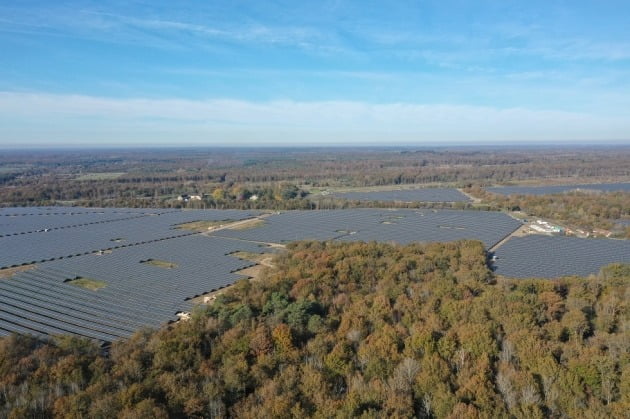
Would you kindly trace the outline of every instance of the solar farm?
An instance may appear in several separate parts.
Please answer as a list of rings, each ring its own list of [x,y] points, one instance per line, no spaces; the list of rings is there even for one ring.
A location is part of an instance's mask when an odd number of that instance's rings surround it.
[[[397,209],[355,209],[351,210],[300,211],[287,212],[265,219],[265,225],[251,230],[222,230],[216,234],[220,236],[260,242],[284,243],[302,239],[356,241],[389,241],[404,244],[415,242],[437,242],[464,239],[474,239],[482,241],[489,248],[521,226],[521,222],[501,213],[476,211],[438,210],[425,209],[419,210]]]
[[[157,212],[151,211],[143,213],[132,212],[132,216],[119,212],[99,210],[88,214],[62,213],[50,214],[44,213],[16,216],[10,211],[5,210],[0,213],[0,230],[4,233],[0,240],[2,251],[0,255],[0,268],[52,260],[59,258],[78,256],[101,250],[110,250],[186,236],[194,233],[176,228],[178,224],[201,220],[211,221],[230,220],[239,220],[252,217],[255,212],[229,211],[179,211]],[[13,220],[18,220],[18,225],[13,227]],[[75,214],[80,217],[75,223]],[[32,225],[27,224],[32,220]]]
[[[237,273],[256,264],[234,256],[235,252],[274,253],[278,244],[299,240],[380,241],[404,244],[415,242],[438,242],[465,239],[481,240],[488,250],[503,241],[523,224],[505,213],[493,212],[422,209],[371,209],[296,211],[273,213],[233,210],[116,209],[55,208],[8,208],[0,210],[0,275],[0,309],[0,335],[18,332],[39,335],[72,334],[107,342],[127,337],[142,327],[156,327],[178,319],[178,313],[191,311],[193,304],[192,299],[221,289],[246,276]],[[497,249],[496,273],[512,277],[551,276],[592,273],[609,262],[630,262],[630,242],[615,240],[586,240],[534,236],[508,239]],[[193,231],[179,228],[182,224],[192,222],[213,222],[219,227],[204,231]],[[236,229],[236,223],[253,221],[252,225]]]
[[[515,186],[493,187],[486,187],[485,189],[490,192],[505,195],[514,195],[518,194],[523,195],[542,195],[564,193],[579,190],[610,192],[630,192],[630,183],[609,183],[607,184],[590,184],[568,185],[540,186]]]
[[[395,190],[387,191],[357,192],[336,193],[332,195],[333,197],[360,201],[407,202],[467,202],[471,199],[456,188],[426,188],[422,189]]]
[[[584,276],[597,273],[602,266],[617,262],[630,263],[630,241],[626,240],[600,239],[584,239],[572,237],[554,237],[534,235],[523,237],[514,237],[498,248],[495,254],[498,258],[494,263],[496,273],[509,277],[518,278],[545,277],[553,278],[568,275],[577,275]]]

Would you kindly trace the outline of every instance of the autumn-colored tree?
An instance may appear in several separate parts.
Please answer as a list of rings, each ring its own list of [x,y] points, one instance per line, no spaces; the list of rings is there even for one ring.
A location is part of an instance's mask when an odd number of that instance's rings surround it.
[[[573,277],[553,280],[495,278],[485,265],[486,255],[481,243],[464,241],[455,243],[400,246],[375,243],[332,243],[302,242],[288,245],[288,252],[275,260],[276,266],[257,281],[239,281],[208,306],[197,309],[191,319],[155,331],[141,330],[126,341],[116,342],[105,353],[91,341],[67,337],[46,341],[15,335],[0,339],[0,417],[258,417],[584,417],[623,417],[630,406],[629,312],[626,298],[630,283],[630,268],[615,264],[588,278]]]

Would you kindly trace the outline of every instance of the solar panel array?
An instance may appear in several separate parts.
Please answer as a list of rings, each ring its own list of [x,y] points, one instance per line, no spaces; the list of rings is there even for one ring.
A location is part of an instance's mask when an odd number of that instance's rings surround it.
[[[178,224],[201,220],[206,221],[239,220],[252,217],[255,213],[235,210],[197,210],[195,211],[174,211],[163,213],[152,213],[112,220],[109,213],[91,214],[90,217],[102,217],[100,221],[93,221],[88,224],[67,224],[73,222],[75,214],[55,216],[53,220],[57,222],[56,227],[51,224],[50,228],[41,228],[42,214],[14,218],[26,221],[17,226],[25,229],[19,234],[0,236],[0,268],[82,255],[101,250],[108,250],[193,234],[191,231],[174,228]],[[1,217],[0,218],[13,220],[14,217]],[[68,220],[58,221],[60,217],[64,217]],[[29,227],[28,220],[32,220]]]
[[[184,210],[180,209],[158,208],[108,208],[86,207],[8,207],[0,208],[0,216],[10,215],[64,215],[87,214],[150,214],[172,212],[180,212]]]
[[[505,276],[517,278],[528,278],[532,277],[551,278],[569,275],[577,275],[584,276],[598,272],[600,268],[611,263],[630,263],[630,241],[626,240],[598,239],[584,239],[568,237],[530,235],[530,236],[512,238],[495,251],[497,258],[494,266],[497,273]]]
[[[191,309],[189,299],[224,287],[241,277],[234,272],[254,264],[228,255],[236,251],[269,252],[273,250],[257,243],[279,243],[306,239],[352,241],[391,241],[403,244],[415,241],[432,242],[471,239],[481,240],[489,249],[520,226],[520,222],[503,213],[449,210],[367,209],[316,211],[291,211],[265,216],[263,226],[242,230],[220,230],[204,235],[176,228],[178,224],[196,221],[244,220],[260,212],[232,210],[168,210],[61,208],[6,208],[0,210],[0,231],[7,233],[0,238],[0,267],[15,266],[37,262],[36,268],[15,273],[11,278],[0,279],[0,335],[17,332],[45,335],[69,333],[105,341],[127,337],[142,326],[156,327],[167,321],[176,319],[176,312]],[[536,236],[509,240],[498,251],[497,272],[509,276],[549,276],[592,273],[611,261],[629,261],[630,249],[627,241],[561,239]],[[79,277],[103,282],[106,287],[94,291],[78,287],[68,282]],[[141,262],[150,260],[175,264],[170,268]]]
[[[541,186],[515,186],[493,187],[484,188],[490,192],[505,195],[519,194],[532,195],[541,195],[563,193],[575,190],[596,190],[606,192],[630,192],[630,183],[611,183],[607,184],[591,184],[569,185]]]
[[[297,211],[286,212],[266,218],[263,226],[248,230],[223,230],[216,233],[221,236],[255,241],[280,243],[306,239],[321,240],[337,239],[347,241],[392,241],[403,244],[415,241],[428,242],[450,241],[461,239],[475,239],[483,241],[488,248],[501,240],[519,227],[521,223],[505,214],[494,212],[443,210],[416,210],[398,209],[394,210],[360,209],[345,210]]]
[[[243,277],[232,272],[254,265],[254,263],[226,255],[239,250],[259,253],[271,251],[256,244],[214,237],[194,235],[114,250],[110,253],[85,255],[80,257],[43,263],[32,270],[17,273],[10,279],[0,280],[0,335],[16,332],[44,335],[69,333],[105,341],[110,341],[128,336],[141,327],[156,327],[168,320],[174,320],[176,312],[189,310],[192,306],[186,299],[222,288]],[[67,282],[78,277],[87,278],[104,282],[106,287],[93,291],[74,286]],[[150,259],[172,262],[177,266],[169,269],[141,262]]]
[[[467,202],[471,199],[455,188],[425,188],[423,189],[393,190],[389,191],[359,192],[335,193],[330,196],[351,200],[366,201],[387,201],[410,202]]]
[[[36,216],[12,215],[0,216],[0,237],[10,235],[14,235],[41,232],[45,230],[49,230],[65,228],[109,222],[135,218],[145,216],[140,214],[119,214],[111,213],[107,214],[91,213],[80,213],[82,214],[64,215],[50,215],[44,214]]]

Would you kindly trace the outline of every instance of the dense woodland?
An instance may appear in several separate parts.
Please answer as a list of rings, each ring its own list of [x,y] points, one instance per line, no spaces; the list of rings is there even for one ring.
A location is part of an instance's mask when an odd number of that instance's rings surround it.
[[[484,185],[526,181],[572,183],[630,179],[630,147],[613,148],[504,148],[468,149],[464,148],[414,149],[361,148],[357,149],[188,149],[128,150],[3,152],[0,156],[0,206],[66,205],[124,207],[168,207],[185,205],[173,199],[180,194],[203,194],[205,200],[187,205],[211,208],[313,208],[314,204],[282,194],[288,187],[298,187],[301,193],[329,188],[418,184],[427,186],[442,185],[465,187],[474,183]],[[250,201],[251,194],[259,196],[260,200]]]
[[[523,211],[531,215],[546,218],[569,225],[575,228],[583,228],[589,230],[596,228],[610,231],[618,237],[630,238],[630,226],[625,226],[616,222],[630,219],[630,193],[622,192],[578,191],[558,194],[542,195],[514,195],[506,196],[489,192],[479,187],[473,187],[465,190],[471,195],[479,198],[492,209],[515,211]]]
[[[141,331],[127,341],[115,343],[106,353],[88,341],[66,337],[45,343],[29,337],[14,336],[0,340],[0,415],[15,418],[51,415],[76,418],[201,417],[413,417],[449,418],[624,417],[630,409],[630,266],[612,265],[594,277],[551,280],[512,280],[497,278],[488,270],[481,242],[463,241],[444,244],[397,246],[387,244],[302,242],[290,245],[288,252],[277,257],[276,266],[256,281],[243,280],[223,293],[213,304],[196,312],[191,320],[157,331]]]

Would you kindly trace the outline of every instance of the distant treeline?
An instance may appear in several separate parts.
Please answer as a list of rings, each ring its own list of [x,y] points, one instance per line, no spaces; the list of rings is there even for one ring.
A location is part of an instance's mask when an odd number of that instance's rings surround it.
[[[491,209],[523,211],[533,216],[544,217],[582,229],[602,229],[609,230],[617,236],[630,239],[630,227],[615,223],[621,220],[630,220],[630,193],[622,192],[578,191],[557,194],[543,195],[504,195],[492,193],[478,187],[473,187],[465,190],[470,194],[481,199],[488,204]]]
[[[630,148],[569,149],[505,149],[474,151],[459,149],[422,150],[346,149],[279,150],[215,149],[150,151],[146,150],[54,153],[50,152],[6,153],[0,155],[0,205],[7,206],[69,204],[95,206],[139,206],[166,207],[174,205],[173,199],[182,194],[206,194],[208,206],[250,206],[261,207],[263,202],[276,209],[284,208],[283,200],[275,198],[257,203],[244,203],[243,195],[232,191],[242,189],[253,191],[290,184],[306,190],[315,188],[376,186],[414,184],[440,184],[465,187],[475,183],[484,185],[536,179],[543,180],[551,179],[572,182],[597,179],[604,180],[630,178]],[[218,188],[225,192],[222,200],[210,198]],[[308,206],[304,204],[291,203],[289,207]]]

